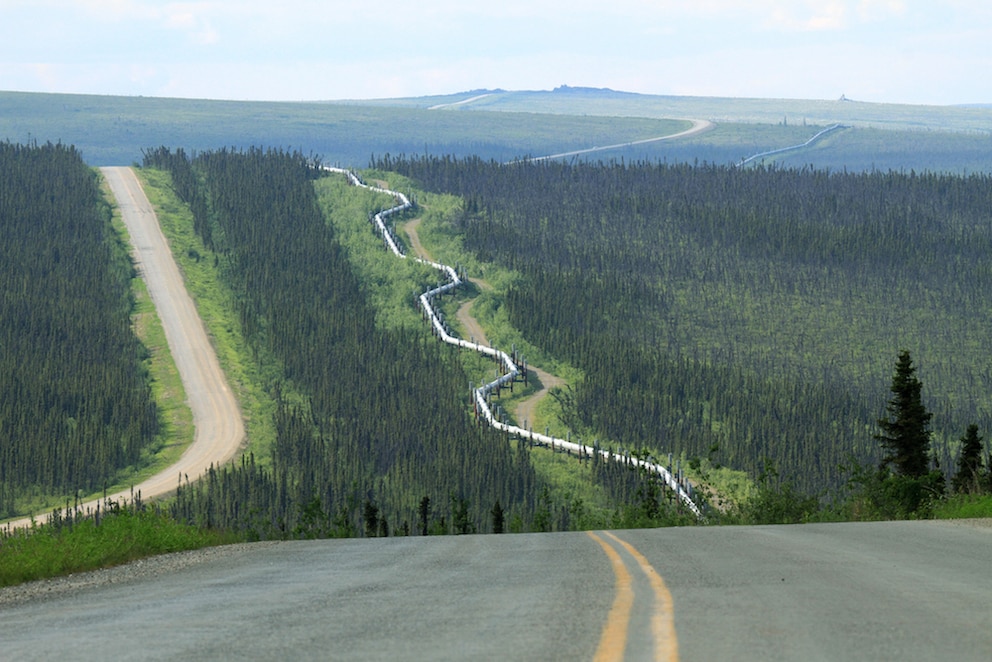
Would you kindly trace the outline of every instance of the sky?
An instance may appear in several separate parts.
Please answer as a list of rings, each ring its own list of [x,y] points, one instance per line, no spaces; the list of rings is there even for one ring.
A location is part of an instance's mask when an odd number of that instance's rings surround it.
[[[0,90],[218,99],[299,101],[386,98],[446,94],[477,89],[544,90],[564,85],[607,88],[647,94],[771,98],[834,99],[844,96],[861,101],[919,104],[992,103],[992,3],[979,0],[493,0],[483,3],[470,0],[211,0],[180,2],[156,0],[0,0]]]

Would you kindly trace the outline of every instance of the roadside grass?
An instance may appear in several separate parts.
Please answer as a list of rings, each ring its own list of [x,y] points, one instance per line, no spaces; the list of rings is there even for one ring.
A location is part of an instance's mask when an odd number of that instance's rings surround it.
[[[28,530],[18,530],[0,536],[0,586],[8,586],[41,579],[61,576],[119,565],[154,555],[201,548],[240,541],[232,535],[179,523],[167,515],[150,510],[139,510],[126,506],[97,520],[91,517],[71,522],[62,521],[58,524],[40,524]]]
[[[275,404],[269,393],[269,388],[278,378],[277,364],[273,359],[261,356],[250,348],[241,333],[232,292],[221,280],[219,270],[221,258],[203,244],[193,229],[193,219],[188,207],[175,196],[168,173],[144,168],[135,169],[148,197],[156,211],[162,231],[167,238],[174,257],[183,275],[186,287],[199,312],[226,376],[238,399],[246,426],[249,449],[263,467],[269,463],[270,449],[275,439],[273,419]]]
[[[992,518],[992,494],[974,495],[963,494],[953,496],[934,505],[933,518],[938,519]]]
[[[415,299],[438,279],[438,271],[413,260],[403,260],[388,253],[383,241],[374,231],[367,217],[374,211],[395,206],[394,197],[350,185],[343,175],[333,174],[315,181],[318,200],[326,220],[332,227],[337,241],[344,247],[355,274],[359,279],[376,314],[376,322],[382,329],[419,328],[424,325]],[[374,178],[367,175],[366,182],[372,182]]]

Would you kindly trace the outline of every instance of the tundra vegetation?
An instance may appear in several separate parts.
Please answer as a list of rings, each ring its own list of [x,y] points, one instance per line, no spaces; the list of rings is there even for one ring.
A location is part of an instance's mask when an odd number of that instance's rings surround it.
[[[831,100],[741,99],[644,95],[564,87],[551,91],[480,90],[442,97],[321,103],[233,101],[8,92],[0,91],[0,139],[19,141],[59,141],[77,146],[91,166],[140,162],[143,148],[157,144],[176,145],[198,153],[225,147],[266,147],[303,146],[331,164],[349,167],[366,167],[370,154],[425,153],[510,161],[519,158],[565,153],[594,146],[605,147],[669,135],[687,127],[689,122],[666,118],[709,118],[717,121],[713,129],[687,138],[642,143],[577,155],[573,158],[730,164],[757,153],[803,143],[821,129],[839,122],[844,128],[808,149],[782,153],[763,161],[798,168],[812,164],[819,170],[992,172],[992,140],[989,108],[920,106]],[[451,105],[475,97],[472,103]]]

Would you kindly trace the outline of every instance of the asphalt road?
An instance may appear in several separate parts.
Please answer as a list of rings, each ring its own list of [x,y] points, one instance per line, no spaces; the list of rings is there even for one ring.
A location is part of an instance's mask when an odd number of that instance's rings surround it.
[[[0,605],[0,655],[6,659],[147,660],[181,659],[506,660],[992,660],[992,525],[987,521],[809,525],[773,527],[705,527],[609,532],[282,542],[235,546],[176,570],[137,571],[113,581],[79,589],[41,590],[38,597]]]

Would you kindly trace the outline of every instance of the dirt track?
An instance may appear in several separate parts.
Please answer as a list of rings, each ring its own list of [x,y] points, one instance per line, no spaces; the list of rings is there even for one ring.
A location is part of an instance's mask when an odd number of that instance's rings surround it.
[[[541,387],[535,393],[518,403],[514,412],[515,419],[519,425],[532,425],[537,405],[550,389],[565,383],[562,379],[538,368],[528,365],[528,371],[532,376],[529,380],[537,379]],[[463,303],[456,312],[456,318],[463,328],[465,338],[486,345],[490,344],[485,332],[471,312],[474,299]],[[406,223],[403,228],[409,239],[413,254],[433,261],[433,257],[424,248],[419,238],[418,230],[422,220],[418,218]],[[491,287],[486,281],[479,279],[469,278],[478,288],[489,291]]]
[[[134,254],[164,327],[168,343],[182,380],[193,415],[195,430],[194,442],[176,465],[137,486],[146,498],[166,493],[174,489],[178,474],[189,475],[190,480],[197,478],[212,465],[223,464],[236,456],[246,436],[238,404],[220,367],[216,354],[158,225],[157,218],[134,173],[128,168],[103,168],[103,172],[117,200],[130,235]]]
[[[175,464],[133,487],[146,500],[173,492],[180,477],[194,481],[212,465],[221,465],[235,457],[244,441],[245,432],[238,404],[227,382],[198,313],[185,288],[185,284],[159,226],[155,213],[133,171],[126,167],[106,167],[101,169],[116,199],[129,234],[135,263],[145,281],[162,323],[170,350],[183,383],[195,426],[194,441]],[[131,489],[107,495],[111,499],[130,499]],[[8,523],[13,528],[29,526],[30,517]],[[84,503],[83,509],[96,507],[100,499]]]

